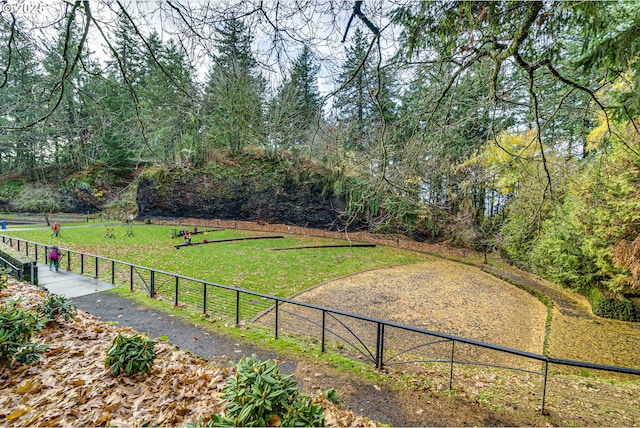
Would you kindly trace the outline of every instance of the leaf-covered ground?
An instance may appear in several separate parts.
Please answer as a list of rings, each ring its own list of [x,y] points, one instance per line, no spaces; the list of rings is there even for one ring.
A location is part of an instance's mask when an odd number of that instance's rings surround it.
[[[167,343],[159,342],[155,348],[157,356],[149,377],[112,377],[109,369],[104,366],[107,351],[118,332],[134,333],[130,329],[108,324],[85,312],[79,310],[75,320],[64,323],[55,323],[32,338],[35,342],[48,345],[49,349],[37,363],[0,368],[0,426],[140,426],[145,423],[158,424],[164,426],[180,426],[186,422],[195,422],[200,418],[207,419],[212,413],[220,411],[219,399],[220,391],[230,374],[229,369],[216,367]],[[0,302],[22,297],[21,305],[26,307],[35,305],[44,298],[44,290],[10,279],[8,288],[0,293]],[[373,426],[371,422],[340,409],[319,395],[314,399],[325,407],[327,425],[334,426]]]

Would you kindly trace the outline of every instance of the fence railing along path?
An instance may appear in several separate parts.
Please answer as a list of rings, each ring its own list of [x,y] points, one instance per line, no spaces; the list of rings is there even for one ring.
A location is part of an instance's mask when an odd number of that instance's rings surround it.
[[[387,366],[403,364],[444,363],[448,369],[448,388],[453,389],[454,368],[457,364],[493,367],[540,375],[541,401],[540,410],[544,412],[550,368],[554,365],[636,376],[640,376],[640,369],[565,359],[529,352],[360,315],[330,308],[216,283],[96,255],[68,249],[60,248],[62,253],[61,268],[117,285],[127,285],[131,291],[144,291],[151,297],[170,301],[176,306],[188,306],[210,316],[217,316],[240,325],[257,319],[273,328],[275,339],[285,329],[284,320],[296,326],[290,330],[300,333],[303,329],[311,343],[317,343],[323,353],[329,348],[371,362],[378,369]],[[2,242],[38,261],[47,262],[48,245],[1,235]]]

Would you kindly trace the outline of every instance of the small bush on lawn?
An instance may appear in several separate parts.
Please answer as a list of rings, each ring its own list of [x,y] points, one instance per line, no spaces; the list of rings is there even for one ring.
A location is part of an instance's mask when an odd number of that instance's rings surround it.
[[[243,357],[236,366],[236,375],[229,378],[223,390],[222,400],[229,400],[223,405],[224,412],[220,414],[213,414],[208,422],[208,426],[324,426],[324,420],[325,416],[321,407],[313,404],[311,398],[298,392],[297,382],[291,379],[293,375],[282,375],[275,361],[271,360],[260,362],[255,355],[251,357]]]
[[[138,334],[127,336],[118,333],[108,351],[108,355],[105,361],[105,366],[110,368],[113,376],[118,376],[123,373],[129,376],[137,374],[148,375],[156,357],[154,349],[156,342],[145,338]]]
[[[11,367],[13,362],[23,364],[38,361],[42,353],[49,348],[45,345],[39,345],[30,341],[33,333],[42,329],[43,325],[41,318],[37,315],[28,311],[18,307],[19,300],[10,300],[0,307],[0,363],[4,363],[7,367]]]

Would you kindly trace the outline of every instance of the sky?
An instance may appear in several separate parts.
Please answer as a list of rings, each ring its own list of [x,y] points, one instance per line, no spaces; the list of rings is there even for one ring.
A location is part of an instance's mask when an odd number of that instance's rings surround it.
[[[325,96],[333,90],[349,39],[344,44],[342,40],[353,10],[354,0],[287,0],[281,1],[181,0],[90,0],[90,8],[96,22],[91,24],[88,42],[90,48],[103,62],[109,55],[106,41],[97,27],[101,27],[106,37],[110,38],[117,11],[121,4],[138,24],[141,31],[148,35],[154,28],[164,40],[173,39],[181,42],[198,72],[200,80],[204,81],[211,54],[215,52],[211,42],[215,27],[227,16],[223,12],[228,11],[245,17],[255,36],[255,52],[263,73],[275,88],[286,73],[291,62],[299,53],[303,42],[309,42],[320,66],[318,82],[321,95]],[[46,43],[50,43],[56,33],[54,26],[63,22],[70,3],[59,0],[0,0],[0,15],[8,20],[11,13],[30,26],[29,30]],[[388,27],[383,31],[381,41],[384,49],[391,51],[396,37],[392,33],[393,28],[387,26],[390,19],[384,15],[389,9],[398,5],[399,1],[364,1],[362,11],[380,28]],[[372,39],[372,34],[356,17],[349,28],[349,36],[360,26]]]

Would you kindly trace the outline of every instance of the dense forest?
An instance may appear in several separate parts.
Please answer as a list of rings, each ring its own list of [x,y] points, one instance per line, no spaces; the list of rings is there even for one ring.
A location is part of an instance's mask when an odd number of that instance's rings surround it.
[[[60,202],[47,186],[72,186],[95,196],[103,185],[127,187],[145,167],[208,170],[222,158],[257,149],[273,162],[316,163],[332,175],[332,194],[346,199],[345,220],[365,218],[371,232],[395,231],[482,250],[498,250],[505,259],[571,289],[585,293],[606,314],[612,304],[601,297],[603,292],[628,310],[621,295],[640,290],[640,91],[640,6],[639,2],[507,1],[352,1],[324,0],[305,2],[215,1],[77,1],[49,4],[4,0],[0,17],[0,154],[0,199],[11,200],[13,209],[60,210]]]

